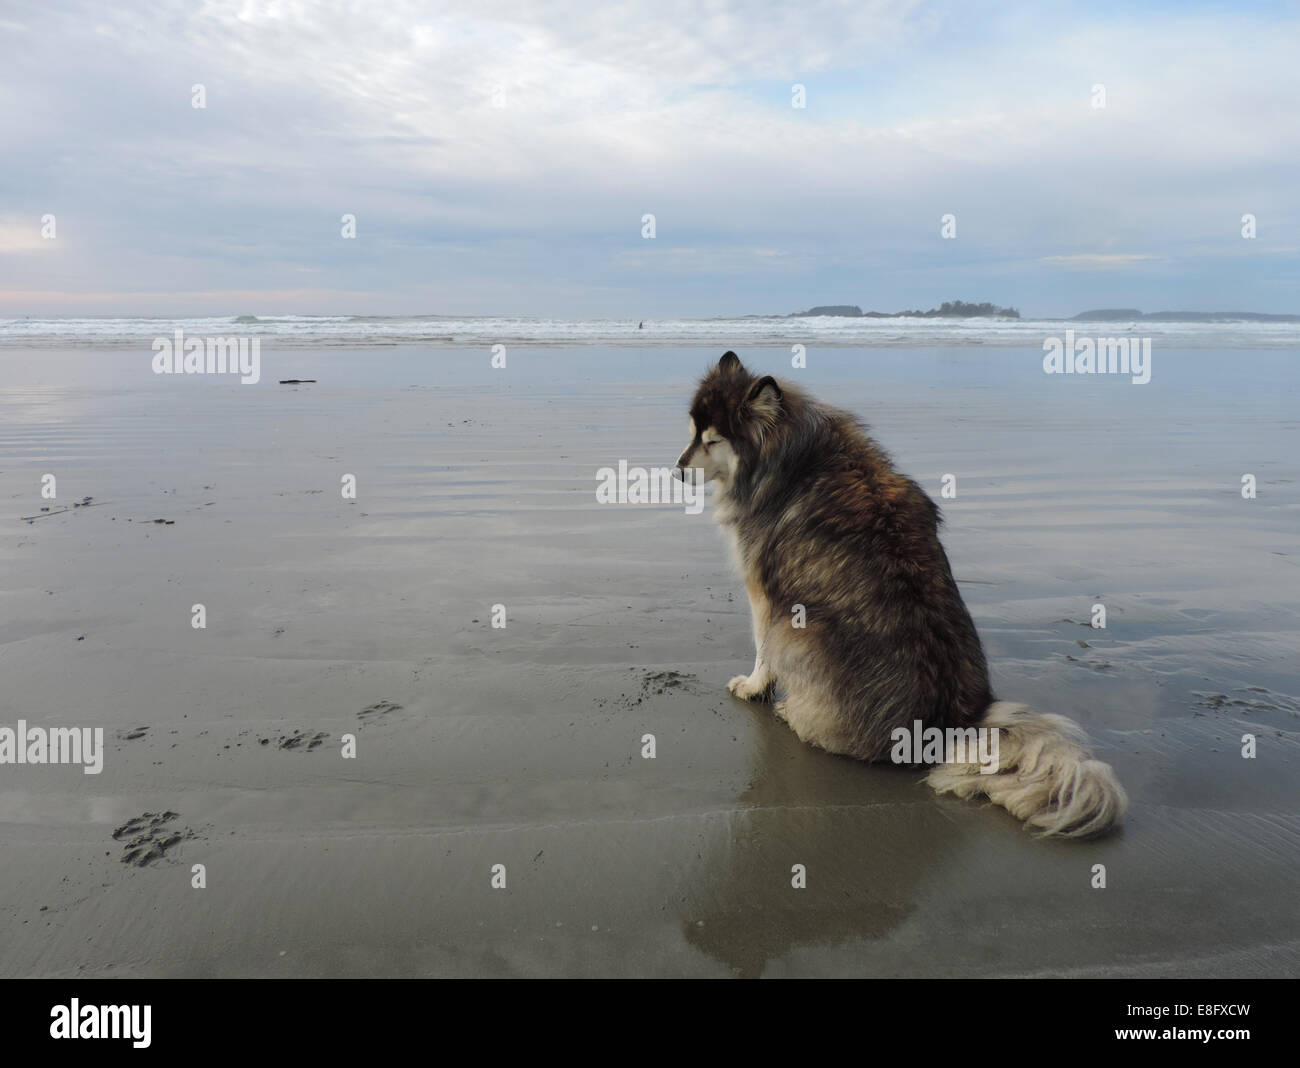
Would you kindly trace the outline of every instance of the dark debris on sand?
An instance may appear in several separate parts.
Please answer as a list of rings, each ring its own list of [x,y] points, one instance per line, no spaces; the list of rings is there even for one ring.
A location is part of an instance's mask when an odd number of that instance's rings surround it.
[[[284,750],[298,750],[311,751],[316,749],[330,736],[326,733],[296,730],[290,734],[281,736],[276,740],[277,748]],[[260,744],[268,745],[270,738],[259,739]]]
[[[191,829],[169,826],[171,822],[179,818],[179,814],[170,810],[160,814],[147,812],[128,821],[113,832],[113,838],[125,845],[121,863],[137,867],[143,867],[164,858],[169,850],[181,842],[199,837]]]
[[[358,718],[366,722],[368,718],[372,721],[391,712],[400,711],[403,706],[387,700],[382,700],[358,712]]]

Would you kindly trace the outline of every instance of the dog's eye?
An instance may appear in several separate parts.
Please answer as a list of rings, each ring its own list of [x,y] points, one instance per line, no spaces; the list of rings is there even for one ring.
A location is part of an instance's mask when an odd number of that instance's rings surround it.
[[[718,439],[708,440],[704,440],[703,443],[707,448],[714,445],[720,444],[722,439]]]

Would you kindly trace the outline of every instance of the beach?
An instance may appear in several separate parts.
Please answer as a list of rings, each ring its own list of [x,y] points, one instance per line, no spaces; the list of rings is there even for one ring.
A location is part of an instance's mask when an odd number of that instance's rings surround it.
[[[268,337],[256,385],[229,376],[153,374],[149,345],[16,345],[0,349],[0,558],[0,722],[103,729],[103,767],[0,765],[0,977],[730,977],[855,976],[1282,977],[1300,968],[1300,674],[1300,563],[1295,348],[1155,347],[1151,379],[1043,373],[1041,348],[1029,345],[812,346],[797,370],[788,344],[737,348],[745,362],[861,414],[894,460],[944,508],[943,544],[985,645],[997,695],[1076,719],[1128,789],[1132,808],[1121,832],[1094,842],[1037,841],[1001,809],[936,796],[911,769],[860,764],[806,747],[766,707],[733,700],[725,684],[753,662],[747,600],[710,515],[675,504],[604,504],[595,497],[601,467],[672,465],[687,442],[687,404],[696,378],[729,345],[511,343],[499,368],[488,344],[306,346]],[[56,476],[57,497],[41,498],[44,475]]]

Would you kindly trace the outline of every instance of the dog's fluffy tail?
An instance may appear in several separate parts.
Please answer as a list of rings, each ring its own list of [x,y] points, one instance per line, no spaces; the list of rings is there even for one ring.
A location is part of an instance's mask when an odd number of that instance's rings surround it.
[[[927,780],[938,793],[950,792],[967,799],[983,796],[1009,811],[1039,835],[1080,838],[1098,835],[1118,824],[1127,808],[1128,798],[1109,764],[1093,759],[1082,729],[1061,715],[1039,713],[1022,704],[998,701],[990,705],[979,727],[998,730],[998,771],[982,775],[980,763],[948,763],[935,766]]]

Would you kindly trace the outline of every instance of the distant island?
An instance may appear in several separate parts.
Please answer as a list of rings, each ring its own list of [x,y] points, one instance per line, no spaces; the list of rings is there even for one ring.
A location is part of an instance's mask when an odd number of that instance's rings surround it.
[[[1099,309],[1082,312],[1067,321],[1085,321],[1212,322],[1235,321],[1266,322],[1300,322],[1300,315],[1258,313],[1252,312],[1208,312],[1164,311],[1152,313],[1144,313],[1136,309]]]
[[[783,315],[745,315],[744,319],[781,319],[815,317],[868,318],[875,319],[914,318],[994,318],[1020,320],[1020,311],[1013,307],[999,307],[991,303],[972,303],[961,301],[948,301],[930,310],[907,310],[891,313],[872,311],[863,312],[858,305],[825,305]],[[1300,315],[1251,312],[1215,312],[1163,311],[1148,313],[1129,308],[1089,310],[1060,321],[1075,322],[1247,322],[1300,323]],[[1055,320],[1051,315],[1046,320]]]
[[[1000,308],[991,303],[971,303],[960,301],[948,301],[935,308],[926,311],[916,310],[907,310],[894,313],[886,313],[874,311],[864,312],[856,305],[817,306],[805,311],[792,313],[783,318],[826,316],[882,319],[907,317],[918,318],[951,318],[990,317],[1020,319],[1020,312],[1014,308]]]
[[[825,316],[850,317],[862,317],[863,313],[860,307],[853,305],[835,305],[831,306],[817,306],[806,311],[793,313],[783,317],[802,317]]]

